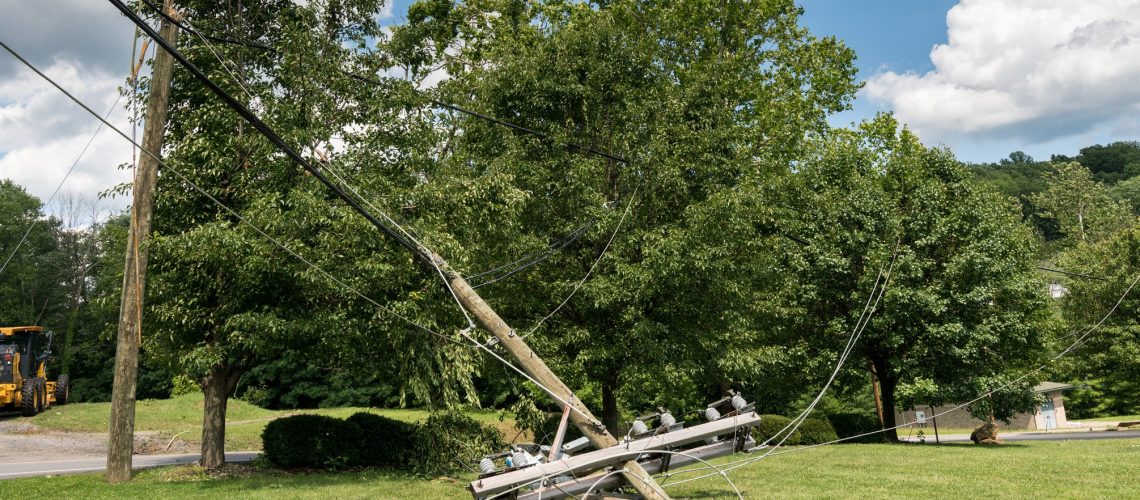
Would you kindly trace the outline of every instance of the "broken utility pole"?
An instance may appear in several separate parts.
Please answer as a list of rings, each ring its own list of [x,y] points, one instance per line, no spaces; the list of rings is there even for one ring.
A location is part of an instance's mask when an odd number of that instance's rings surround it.
[[[120,0],[108,0],[170,54],[197,79],[273,143],[285,154],[376,227],[397,240],[427,264],[437,266],[444,274],[465,309],[475,316],[484,328],[488,329],[522,366],[522,370],[560,399],[573,408],[571,417],[574,423],[596,448],[614,447],[618,442],[574,395],[573,393],[513,331],[458,273],[454,272],[441,257],[421,245],[413,244],[366,209],[362,205],[324,175],[320,170],[288,144],[271,128],[244,105],[222,89],[181,54]],[[633,459],[622,463],[622,474],[635,490],[647,500],[661,500],[670,498],[650,475]]]
[[[173,66],[173,58],[164,50],[157,50],[155,56],[150,84],[142,148],[144,152],[136,166],[133,180],[130,228],[128,235],[117,342],[107,456],[107,481],[114,484],[131,479],[133,439],[139,346],[141,339],[141,322],[147,263],[146,243],[150,233],[157,180],[158,158],[162,147]],[[164,19],[161,25],[161,36],[172,45],[176,43],[177,29],[174,24]],[[172,0],[164,0],[164,12],[174,15]]]

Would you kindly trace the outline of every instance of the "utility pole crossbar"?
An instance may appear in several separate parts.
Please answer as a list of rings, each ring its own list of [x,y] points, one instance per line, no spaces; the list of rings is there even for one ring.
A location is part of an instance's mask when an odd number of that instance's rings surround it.
[[[708,438],[744,432],[739,436],[746,440],[750,433],[748,428],[759,425],[761,418],[753,412],[743,415],[729,417],[680,430],[641,439],[551,462],[538,464],[527,468],[473,481],[469,487],[475,499],[485,498],[550,477],[567,475],[576,477],[615,464],[628,468],[630,463],[638,463],[638,469],[650,473],[636,460],[643,455],[653,455],[653,452],[690,444]],[[729,446],[728,452],[732,452],[736,446]],[[736,439],[730,439],[729,443],[735,443]]]

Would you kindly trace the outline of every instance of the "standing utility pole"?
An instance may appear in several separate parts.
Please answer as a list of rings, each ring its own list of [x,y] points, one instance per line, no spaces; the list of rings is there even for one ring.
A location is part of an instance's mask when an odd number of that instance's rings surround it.
[[[147,242],[151,229],[157,179],[158,157],[162,148],[173,63],[172,57],[164,50],[157,50],[153,65],[142,148],[144,152],[135,168],[132,191],[133,195],[129,235],[128,235],[117,342],[107,457],[107,481],[114,484],[131,479],[133,439],[139,346],[141,339],[141,322],[147,263]],[[173,46],[177,38],[177,27],[165,18],[161,25],[161,36]],[[174,16],[172,0],[164,0],[164,11]]]

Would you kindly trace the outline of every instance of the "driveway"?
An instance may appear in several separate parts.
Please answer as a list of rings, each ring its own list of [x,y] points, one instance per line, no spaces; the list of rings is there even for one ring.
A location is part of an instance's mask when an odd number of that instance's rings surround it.
[[[1140,438],[1140,430],[1127,430],[1125,431],[1084,431],[1062,432],[1002,432],[998,434],[1002,441],[1053,441],[1099,439],[1117,439]],[[965,434],[940,435],[940,442],[957,442],[970,441],[969,435]],[[926,443],[934,443],[934,436],[931,434],[926,436]],[[919,442],[918,438],[910,437],[909,442]]]

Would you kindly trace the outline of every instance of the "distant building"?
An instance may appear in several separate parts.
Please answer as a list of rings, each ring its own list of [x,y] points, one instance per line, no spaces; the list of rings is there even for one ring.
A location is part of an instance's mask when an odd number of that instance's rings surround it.
[[[1011,419],[1009,424],[999,421],[998,425],[1007,430],[1051,430],[1066,426],[1067,422],[1062,394],[1066,390],[1073,389],[1073,386],[1054,382],[1043,382],[1034,387],[1034,391],[1044,395],[1046,401],[1040,405],[1035,412],[1018,414]],[[916,428],[933,429],[934,423],[931,417],[954,408],[958,404],[952,404],[933,408],[920,406],[913,410],[896,412],[896,423],[917,422]],[[985,422],[974,417],[963,408],[937,417],[937,425],[941,428],[973,428]]]

